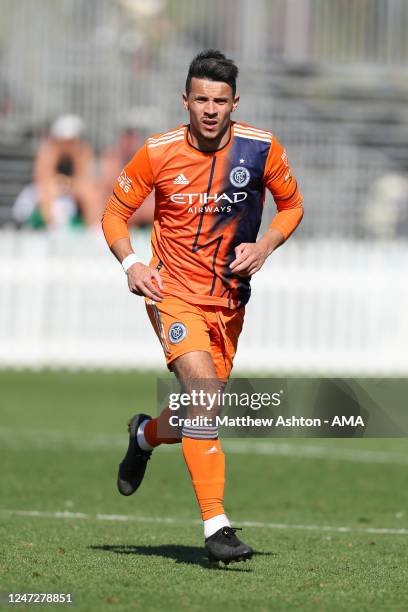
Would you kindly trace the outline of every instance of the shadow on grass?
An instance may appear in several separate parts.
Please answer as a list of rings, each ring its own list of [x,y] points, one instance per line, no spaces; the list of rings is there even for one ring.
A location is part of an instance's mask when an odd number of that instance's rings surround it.
[[[114,545],[105,544],[103,545],[92,545],[88,548],[92,550],[104,551],[110,553],[149,556],[158,556],[175,560],[177,563],[197,565],[207,569],[223,569],[229,571],[243,572],[246,573],[253,571],[250,567],[236,567],[236,564],[226,566],[220,562],[219,566],[212,566],[209,562],[202,547],[169,544],[169,545],[146,546],[140,545],[122,545],[118,544]],[[255,552],[254,555],[272,555],[275,553],[261,553]]]

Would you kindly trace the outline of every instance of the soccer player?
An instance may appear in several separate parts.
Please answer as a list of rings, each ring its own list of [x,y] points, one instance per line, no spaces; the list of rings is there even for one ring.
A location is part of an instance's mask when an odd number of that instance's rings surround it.
[[[268,256],[289,237],[301,221],[303,214],[302,198],[289,165],[286,152],[272,132],[231,120],[231,114],[238,107],[239,97],[236,93],[237,66],[219,51],[209,50],[198,54],[190,64],[183,99],[184,108],[189,114],[189,124],[149,137],[120,174],[103,216],[103,229],[110,249],[123,266],[131,292],[144,297],[149,318],[161,344],[168,367],[174,372],[184,391],[193,392],[197,379],[205,382],[206,392],[218,392],[229,378],[244,318],[245,305],[250,298],[250,278],[261,268]],[[153,450],[162,443],[180,443],[201,512],[204,527],[205,547],[210,560],[229,562],[249,559],[253,553],[250,547],[238,539],[223,509],[225,462],[216,425],[193,426],[187,422],[181,429],[170,425],[168,407],[155,420],[145,413],[132,416],[129,425],[129,448],[119,468],[118,489],[124,495],[132,495],[140,485]],[[152,259],[148,265],[140,261],[132,248],[126,222],[154,188],[155,192],[155,212],[152,236]],[[265,234],[257,240],[265,198],[265,189],[270,189],[278,211]],[[187,417],[207,414],[204,406],[187,408]]]

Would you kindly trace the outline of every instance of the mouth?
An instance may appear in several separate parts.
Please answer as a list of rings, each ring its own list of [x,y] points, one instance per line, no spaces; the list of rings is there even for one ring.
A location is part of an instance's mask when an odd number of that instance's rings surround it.
[[[217,126],[218,125],[218,121],[214,119],[203,119],[202,122],[206,129],[210,130],[214,130]]]

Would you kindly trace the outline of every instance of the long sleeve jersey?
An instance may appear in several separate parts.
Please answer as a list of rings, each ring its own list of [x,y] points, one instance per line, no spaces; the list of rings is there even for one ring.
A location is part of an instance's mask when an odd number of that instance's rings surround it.
[[[302,197],[290,167],[286,151],[272,133],[243,123],[231,122],[231,138],[225,146],[214,152],[204,152],[194,147],[188,138],[189,126],[184,125],[168,132],[150,137],[125,167],[118,178],[112,195],[104,212],[102,223],[107,243],[111,246],[119,239],[129,236],[127,221],[151,191],[155,189],[155,211],[152,235],[152,259],[149,265],[159,267],[164,285],[164,295],[176,295],[191,303],[216,305],[237,308],[246,304],[250,296],[250,277],[243,277],[231,272],[229,265],[235,258],[235,247],[242,243],[253,243],[257,240],[265,199],[265,189],[270,190],[278,211],[272,220],[271,227],[278,229],[286,239],[297,227],[303,216]]]

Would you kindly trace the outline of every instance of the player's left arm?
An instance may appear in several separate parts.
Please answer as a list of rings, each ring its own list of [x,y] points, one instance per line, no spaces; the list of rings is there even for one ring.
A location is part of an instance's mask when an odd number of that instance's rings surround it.
[[[242,276],[252,275],[260,269],[269,255],[277,248],[286,241],[289,236],[295,231],[303,216],[303,201],[296,180],[291,171],[286,152],[278,140],[274,138],[266,163],[264,175],[264,184],[270,191],[274,199],[278,211],[264,235],[256,243],[242,243],[235,248],[235,260],[231,263],[230,267],[233,272]]]

